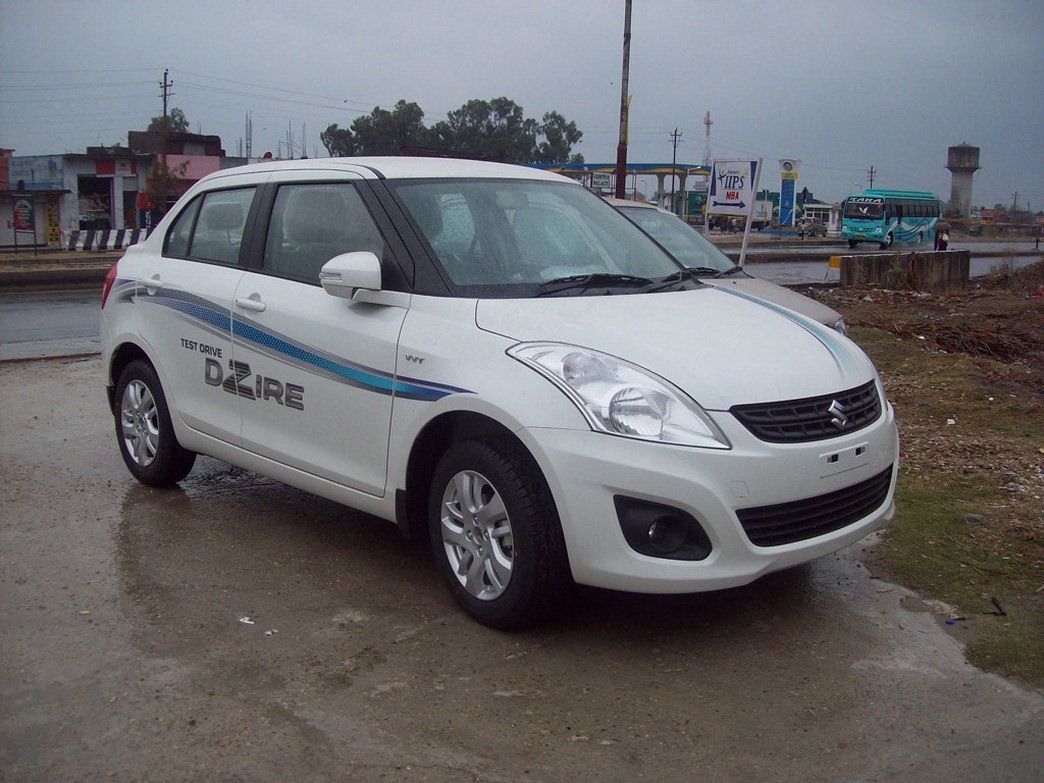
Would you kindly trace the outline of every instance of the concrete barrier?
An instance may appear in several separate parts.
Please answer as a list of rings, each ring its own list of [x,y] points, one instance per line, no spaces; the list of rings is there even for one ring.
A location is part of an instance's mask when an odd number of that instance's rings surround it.
[[[74,230],[69,232],[67,242],[64,248],[69,251],[93,251],[120,250],[144,240],[148,234],[142,229],[95,230],[90,229],[88,230]]]
[[[954,251],[891,253],[851,256],[840,256],[840,286],[867,285],[892,288],[904,288],[933,293],[943,293],[949,290],[962,289],[967,286],[970,274],[970,252],[966,250]]]

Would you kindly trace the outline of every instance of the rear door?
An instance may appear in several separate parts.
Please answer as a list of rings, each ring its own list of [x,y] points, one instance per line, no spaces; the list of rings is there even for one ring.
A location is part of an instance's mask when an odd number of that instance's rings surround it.
[[[140,308],[139,331],[157,358],[157,366],[172,412],[191,428],[229,442],[238,442],[240,426],[237,397],[222,392],[218,378],[231,357],[231,307],[233,295],[244,271],[241,251],[256,189],[255,185],[211,191],[197,197],[182,210],[164,238],[162,256],[136,256],[133,273],[136,280],[135,306]]]
[[[237,381],[242,409],[242,446],[280,463],[379,496],[385,488],[397,340],[406,308],[360,303],[328,295],[318,282],[321,265],[340,253],[369,250],[383,260],[384,276],[394,263],[388,246],[357,188],[359,181],[343,181],[339,181],[283,183],[275,190],[260,269],[246,271],[237,288],[232,309]]]

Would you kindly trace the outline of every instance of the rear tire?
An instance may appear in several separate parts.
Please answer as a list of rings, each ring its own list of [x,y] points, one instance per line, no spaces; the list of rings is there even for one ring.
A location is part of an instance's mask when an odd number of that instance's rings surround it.
[[[460,441],[451,445],[436,465],[429,498],[429,528],[436,565],[453,596],[468,615],[484,625],[503,630],[519,628],[543,618],[560,599],[572,582],[558,515],[544,477],[525,448],[504,436]]]
[[[177,441],[162,387],[153,367],[145,361],[138,360],[127,365],[121,374],[116,387],[115,428],[121,455],[130,472],[143,484],[158,487],[171,486],[184,478],[192,469],[197,454],[183,448]]]

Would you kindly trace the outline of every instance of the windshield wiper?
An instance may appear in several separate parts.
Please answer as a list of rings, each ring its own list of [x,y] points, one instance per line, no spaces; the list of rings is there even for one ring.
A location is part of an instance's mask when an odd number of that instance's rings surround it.
[[[692,276],[699,277],[717,276],[721,271],[721,269],[709,267],[688,267],[684,270],[692,274]]]
[[[728,270],[721,271],[713,276],[717,278],[726,277],[738,274],[746,275],[747,274],[743,268],[737,265],[735,265]]]
[[[537,296],[552,295],[572,290],[585,290],[607,286],[619,286],[638,287],[650,285],[652,281],[644,277],[623,274],[603,273],[591,273],[572,275],[553,279],[540,284]]]
[[[657,292],[685,282],[697,280],[701,272],[700,268],[683,268],[651,284],[646,288],[646,292]]]

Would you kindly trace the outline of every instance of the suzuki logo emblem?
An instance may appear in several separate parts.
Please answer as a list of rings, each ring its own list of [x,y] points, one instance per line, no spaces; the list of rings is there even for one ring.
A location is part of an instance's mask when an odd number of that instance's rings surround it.
[[[837,400],[833,400],[826,412],[832,416],[830,423],[840,430],[843,430],[848,424],[849,420],[842,405]]]

